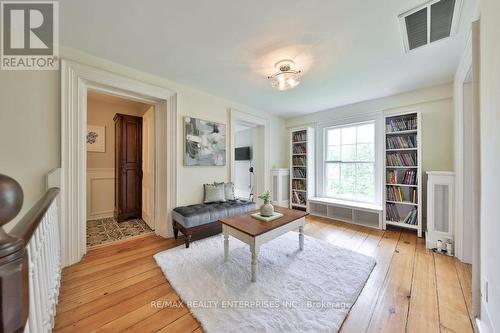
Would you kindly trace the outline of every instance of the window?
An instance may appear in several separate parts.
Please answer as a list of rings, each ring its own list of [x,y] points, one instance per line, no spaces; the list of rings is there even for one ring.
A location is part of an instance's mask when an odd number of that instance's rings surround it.
[[[346,126],[325,129],[325,159],[324,163],[326,180],[324,192],[326,197],[369,202],[375,201],[375,122],[365,123],[353,124]]]

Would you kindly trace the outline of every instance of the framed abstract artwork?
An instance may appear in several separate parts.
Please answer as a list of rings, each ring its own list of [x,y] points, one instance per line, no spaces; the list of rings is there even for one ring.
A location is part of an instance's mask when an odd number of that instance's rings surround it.
[[[185,139],[184,162],[185,166],[226,166],[226,125],[190,117],[184,117],[184,133]]]
[[[86,139],[87,143],[87,152],[105,152],[105,126],[87,125],[87,135]]]

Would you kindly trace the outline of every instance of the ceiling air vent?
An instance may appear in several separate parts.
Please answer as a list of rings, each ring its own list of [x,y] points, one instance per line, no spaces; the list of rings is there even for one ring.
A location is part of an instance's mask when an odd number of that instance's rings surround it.
[[[399,17],[401,25],[405,51],[409,51],[429,44],[442,39],[452,36],[456,31],[458,25],[460,8],[463,0],[434,0],[427,3],[402,14]]]

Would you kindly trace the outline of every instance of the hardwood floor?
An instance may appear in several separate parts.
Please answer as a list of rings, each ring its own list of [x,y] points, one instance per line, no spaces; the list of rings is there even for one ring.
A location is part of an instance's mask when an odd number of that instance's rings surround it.
[[[377,263],[363,290],[341,328],[341,332],[474,332],[469,314],[471,308],[471,267],[452,258],[435,254],[425,249],[424,239],[417,238],[415,233],[396,229],[381,231],[315,217],[308,217],[305,231],[307,235],[374,257]],[[54,332],[202,332],[200,325],[185,306],[180,306],[179,297],[166,280],[152,257],[155,253],[182,244],[183,240],[163,239],[154,235],[90,251],[80,263],[64,269]],[[168,307],[154,306],[164,301],[175,306]]]

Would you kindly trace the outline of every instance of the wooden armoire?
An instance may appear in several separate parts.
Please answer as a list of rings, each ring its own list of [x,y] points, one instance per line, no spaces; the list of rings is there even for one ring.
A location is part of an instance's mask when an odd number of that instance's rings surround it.
[[[115,124],[115,204],[114,213],[115,219],[119,222],[137,218],[141,218],[142,210],[142,118],[134,116],[122,114],[116,114],[114,118]]]

